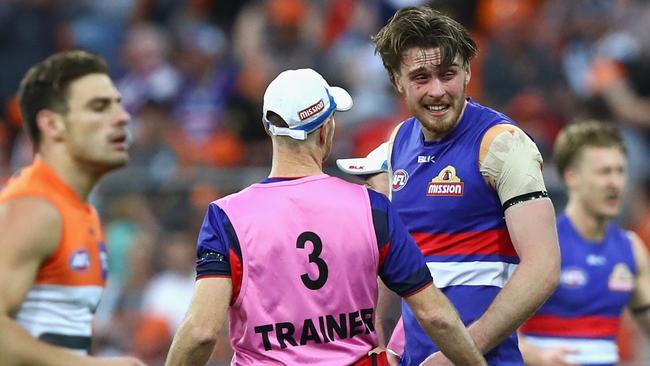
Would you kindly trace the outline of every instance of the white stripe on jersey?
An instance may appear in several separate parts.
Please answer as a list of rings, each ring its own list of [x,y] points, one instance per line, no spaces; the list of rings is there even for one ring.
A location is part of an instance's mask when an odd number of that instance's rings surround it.
[[[524,339],[534,346],[546,349],[553,349],[563,347],[577,350],[579,353],[568,355],[565,361],[581,364],[599,364],[597,363],[608,364],[617,363],[619,359],[618,354],[618,348],[614,340],[593,339],[577,338],[578,339],[564,338],[541,337],[533,336],[524,336]]]
[[[99,286],[73,286],[51,285],[34,285],[30,290],[17,314],[16,319],[20,325],[35,337],[47,332],[59,334],[82,336],[90,336],[93,316],[101,296],[103,287]]]
[[[473,262],[426,262],[431,273],[435,285],[439,288],[458,285],[479,286],[490,286],[503,287],[517,267],[517,264],[501,262],[488,262],[477,261]]]

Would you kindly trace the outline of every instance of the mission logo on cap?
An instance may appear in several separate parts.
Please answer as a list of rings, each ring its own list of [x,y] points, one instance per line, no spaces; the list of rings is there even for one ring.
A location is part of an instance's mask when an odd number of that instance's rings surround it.
[[[336,111],[348,111],[354,104],[349,93],[343,88],[330,86],[320,74],[311,69],[299,69],[297,70],[288,70],[281,73],[269,84],[264,95],[263,120],[265,126],[271,134],[278,136],[287,136],[299,140],[305,140],[308,134],[317,129]],[[268,119],[267,112],[274,112],[282,118],[289,127],[280,127],[272,125]]]

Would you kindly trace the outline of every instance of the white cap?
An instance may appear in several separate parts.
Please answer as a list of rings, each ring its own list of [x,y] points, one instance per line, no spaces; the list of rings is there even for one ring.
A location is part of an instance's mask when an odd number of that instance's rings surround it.
[[[359,158],[337,159],[337,165],[342,171],[349,174],[358,175],[374,174],[387,171],[388,167],[388,142],[384,142],[372,151],[364,158]]]
[[[321,75],[312,69],[300,69],[296,70],[288,70],[281,73],[269,84],[264,95],[263,114],[262,118],[265,126],[274,136],[287,136],[299,140],[305,140],[308,134],[318,128],[336,111],[347,111],[352,107],[353,103],[351,96],[347,91],[339,87],[331,87]],[[271,124],[267,117],[269,111],[276,113],[287,123],[289,127],[278,127]]]

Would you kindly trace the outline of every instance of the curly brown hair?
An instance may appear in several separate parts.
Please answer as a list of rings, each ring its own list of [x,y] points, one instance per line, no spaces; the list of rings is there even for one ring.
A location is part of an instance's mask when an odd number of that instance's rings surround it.
[[[396,12],[388,22],[372,39],[375,45],[375,52],[380,55],[392,83],[395,84],[394,75],[399,73],[403,52],[413,47],[428,48],[440,48],[443,66],[450,66],[456,57],[460,56],[463,66],[468,66],[470,60],[476,56],[478,50],[475,42],[471,37],[468,30],[455,20],[427,6],[418,6],[416,7],[405,7]]]

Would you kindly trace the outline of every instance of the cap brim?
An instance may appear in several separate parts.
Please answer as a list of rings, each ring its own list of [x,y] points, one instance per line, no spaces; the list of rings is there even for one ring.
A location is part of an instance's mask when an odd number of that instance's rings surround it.
[[[388,147],[388,143],[385,142],[380,145],[363,158],[359,158],[337,159],[336,164],[343,172],[354,175],[362,175],[379,173],[387,170]]]
[[[347,111],[351,109],[353,105],[353,100],[349,93],[344,89],[340,87],[328,87],[329,91],[335,102],[337,106],[336,109],[338,111]]]
[[[367,158],[350,158],[348,159],[337,159],[336,163],[340,170],[346,173],[353,175],[362,175],[378,173],[382,172],[384,170],[379,166],[368,164]]]

